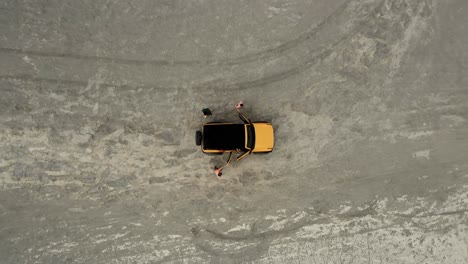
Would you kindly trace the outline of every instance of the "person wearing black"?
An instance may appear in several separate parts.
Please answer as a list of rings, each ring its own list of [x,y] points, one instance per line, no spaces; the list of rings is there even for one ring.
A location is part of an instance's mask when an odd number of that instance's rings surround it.
[[[212,115],[212,111],[208,108],[204,108],[201,110],[203,113],[205,118],[207,118],[207,117]]]

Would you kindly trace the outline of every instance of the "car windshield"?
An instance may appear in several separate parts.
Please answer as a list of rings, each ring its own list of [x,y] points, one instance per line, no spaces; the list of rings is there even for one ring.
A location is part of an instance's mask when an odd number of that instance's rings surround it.
[[[247,137],[247,148],[252,149],[255,147],[255,131],[253,125],[246,125]]]

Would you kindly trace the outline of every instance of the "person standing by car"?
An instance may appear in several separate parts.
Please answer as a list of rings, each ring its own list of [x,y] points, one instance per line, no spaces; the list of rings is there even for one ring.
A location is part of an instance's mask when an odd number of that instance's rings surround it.
[[[219,178],[221,178],[222,174],[222,169],[224,168],[220,167],[222,168],[218,168],[216,165],[214,168],[216,176]]]
[[[240,101],[236,104],[236,109],[238,110],[243,109],[241,108],[245,105],[243,105],[243,101],[242,100]]]

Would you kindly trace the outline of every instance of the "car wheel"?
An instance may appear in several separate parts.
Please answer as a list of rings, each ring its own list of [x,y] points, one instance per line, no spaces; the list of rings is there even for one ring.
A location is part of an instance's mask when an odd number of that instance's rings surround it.
[[[198,146],[200,146],[202,141],[202,135],[201,131],[196,131],[195,139],[197,147]]]

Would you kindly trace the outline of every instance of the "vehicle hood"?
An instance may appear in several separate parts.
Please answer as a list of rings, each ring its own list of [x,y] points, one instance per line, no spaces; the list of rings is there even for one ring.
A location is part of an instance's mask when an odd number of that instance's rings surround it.
[[[256,152],[268,152],[273,150],[274,146],[274,131],[273,126],[269,123],[254,123],[253,126],[254,126],[255,134],[255,146],[253,151]]]

